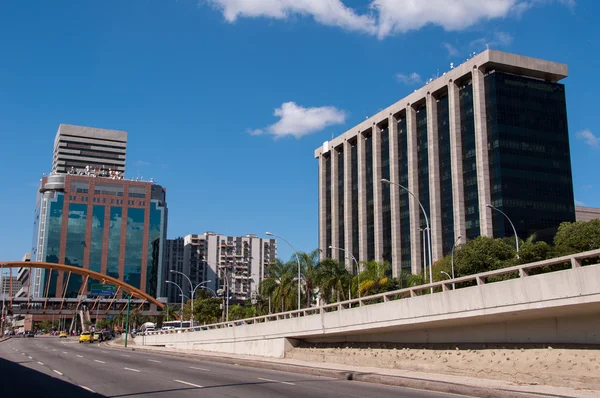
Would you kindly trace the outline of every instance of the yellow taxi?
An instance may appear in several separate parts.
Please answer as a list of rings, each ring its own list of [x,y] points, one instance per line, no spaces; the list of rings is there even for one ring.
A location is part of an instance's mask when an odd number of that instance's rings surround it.
[[[85,343],[83,342],[93,343],[93,338],[90,332],[82,332],[79,338],[79,343]]]
[[[67,338],[68,336],[69,335],[65,332],[67,331],[61,331],[59,335],[59,338]]]

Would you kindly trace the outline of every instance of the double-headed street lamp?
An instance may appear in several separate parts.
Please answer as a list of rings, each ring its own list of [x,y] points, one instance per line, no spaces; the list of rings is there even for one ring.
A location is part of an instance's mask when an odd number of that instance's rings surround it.
[[[166,283],[169,283],[174,285],[179,288],[180,292],[181,300],[181,321],[183,321],[183,314],[184,302],[184,298],[183,289],[176,283],[172,281],[167,280]]]
[[[194,325],[193,321],[194,319],[194,300],[195,292],[202,284],[211,282],[210,280],[201,282],[194,288],[192,288],[193,285],[190,278],[182,272],[174,270],[170,270],[171,273],[173,273],[181,275],[186,278],[189,283],[191,291],[190,293],[191,297],[191,308],[190,321],[192,328]],[[183,291],[181,288],[181,293],[183,296]]]
[[[431,236],[431,231],[428,218],[423,206],[419,199],[407,188],[399,183],[393,182],[387,179],[381,179],[382,183],[391,185],[395,185],[403,189],[408,193],[418,202],[421,209],[423,213],[425,219],[428,238],[428,253],[429,257],[430,279],[430,283],[433,283],[432,272],[432,259]],[[430,291],[433,293],[433,286]]]
[[[454,252],[456,244],[457,244],[462,237],[460,234],[456,239],[453,245],[451,253],[451,266],[452,278],[450,279],[454,279],[455,278],[454,263]],[[453,285],[453,291],[455,287],[455,286],[454,282]]]
[[[350,252],[346,251],[345,249],[329,245],[329,249],[335,250],[339,250],[349,254],[351,259],[353,260],[356,267],[357,273],[356,273],[358,280],[357,278],[358,288],[358,298],[361,298],[360,285],[360,267],[357,260],[354,255]]]
[[[274,234],[270,232],[265,232],[266,235],[275,237],[280,239],[287,243],[292,249],[294,252],[296,256],[298,268],[298,293],[297,291],[298,297],[298,310],[302,309],[301,308],[301,268],[299,256],[297,252],[294,248],[287,240],[280,236]]]
[[[495,210],[502,214],[509,222],[513,230],[515,236],[516,246],[516,256],[518,260],[519,258],[519,241],[517,233],[513,223],[506,213],[505,213],[499,209],[489,204],[486,204],[486,207],[491,208],[489,209]]]

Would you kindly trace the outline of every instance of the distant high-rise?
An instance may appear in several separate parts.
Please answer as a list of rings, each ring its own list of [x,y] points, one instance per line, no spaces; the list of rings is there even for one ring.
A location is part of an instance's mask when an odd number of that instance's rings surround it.
[[[100,169],[104,169],[123,174],[125,170],[127,139],[127,132],[120,131],[64,124],[60,124],[55,138],[52,169],[52,173],[64,173],[73,172],[87,167]]]
[[[249,300],[256,294],[260,282],[264,279],[265,271],[268,265],[275,261],[277,244],[275,239],[264,239],[251,234],[244,236],[230,236],[220,235],[210,232],[202,234],[191,234],[184,237],[168,241],[167,263],[169,270],[176,270],[182,272],[189,277],[194,286],[205,281],[211,281],[204,285],[214,291],[226,288],[226,279],[230,281],[231,287],[230,291],[233,298],[240,300]],[[174,273],[169,276],[169,280],[174,282],[181,286],[185,295],[189,295],[190,288],[188,280]],[[170,302],[177,302],[181,299],[179,288],[172,286],[165,286],[162,290],[167,292]]]
[[[423,268],[423,247],[429,245],[429,256],[436,260],[451,252],[455,242],[462,243],[480,236],[501,238],[513,235],[513,228],[505,214],[511,219],[519,237],[526,240],[533,233],[548,238],[562,222],[575,220],[565,88],[559,81],[568,76],[567,65],[487,49],[430,81],[404,98],[324,144],[314,152],[319,161],[319,246],[323,257],[345,260],[347,268],[353,267],[350,254],[360,261],[386,261],[392,265],[392,276],[398,276],[402,270],[420,274]],[[430,226],[431,242],[424,238],[422,232]],[[382,184],[382,180],[392,181],[392,185]]]

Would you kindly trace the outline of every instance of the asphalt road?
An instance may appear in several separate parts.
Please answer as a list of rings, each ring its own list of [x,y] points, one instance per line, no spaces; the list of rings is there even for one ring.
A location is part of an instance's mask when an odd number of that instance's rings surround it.
[[[229,397],[252,398],[275,397],[308,397],[312,398],[347,397],[391,397],[440,398],[459,397],[455,395],[439,393],[351,381],[282,372],[218,363],[147,353],[115,350],[94,344],[79,344],[74,338],[62,339],[55,337],[38,337],[34,338],[14,338],[0,343],[0,375],[3,382],[0,388],[1,396],[40,397],[46,398],[55,397],[82,398],[103,396],[110,397]]]

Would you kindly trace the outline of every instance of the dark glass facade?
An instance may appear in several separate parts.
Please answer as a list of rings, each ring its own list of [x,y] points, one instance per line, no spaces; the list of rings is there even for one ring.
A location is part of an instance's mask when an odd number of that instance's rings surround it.
[[[400,218],[401,269],[410,271],[411,267],[410,226],[409,195],[404,189],[398,189],[399,200]],[[397,121],[398,138],[397,136],[398,153],[399,183],[408,188],[408,165],[407,142],[407,127],[406,118],[402,117]]]
[[[565,90],[562,84],[547,82],[493,71],[485,77],[489,157],[490,184],[492,204],[507,214],[513,222],[519,236],[524,239],[536,232],[543,234],[545,229],[553,230],[563,221],[575,221],[574,203],[566,108]],[[494,232],[495,237],[513,236],[513,232],[508,220],[498,212],[492,211]]]
[[[123,211],[121,207],[110,207],[110,225],[108,241],[108,252],[107,275],[119,279],[119,274],[120,250],[121,245],[122,215]]]
[[[39,218],[34,225],[39,227],[33,238],[36,251],[36,260],[63,264],[109,275],[157,297],[161,294],[163,258],[165,254],[167,208],[165,202],[165,192],[160,186],[137,182],[117,182],[102,178],[75,176],[66,176],[62,181],[54,175],[51,183],[43,178],[39,200]],[[89,278],[86,286],[82,286],[83,276],[72,273],[40,270],[32,273],[35,283],[33,290],[33,297],[76,297],[81,292],[88,295],[92,283],[98,283],[97,279]],[[120,199],[118,193],[129,192],[133,194],[132,199]],[[151,198],[145,191],[151,186]],[[110,185],[114,191],[104,189]]]
[[[96,272],[101,272],[102,260],[102,251],[104,243],[104,230],[105,208],[104,206],[94,205],[92,209],[92,232],[90,246],[89,269]],[[89,279],[88,284],[88,289],[90,289],[93,281]]]
[[[438,138],[438,159],[440,186],[440,198],[442,245],[444,254],[450,252],[454,243],[453,191],[452,189],[451,166],[450,132],[449,119],[449,109],[448,96],[445,94],[437,100],[437,116]]]
[[[148,255],[146,273],[146,292],[155,297],[158,295],[157,288],[159,284],[159,274],[162,263],[162,254],[161,252],[162,242],[166,242],[165,226],[166,214],[166,209],[160,205],[158,201],[152,200],[150,206],[150,211],[148,235]]]
[[[338,228],[338,241],[337,246],[341,249],[345,249],[345,233],[344,229],[345,225],[344,210],[344,190],[345,186],[344,175],[344,154],[343,150],[337,152],[337,173],[338,195],[339,199],[337,203],[337,210]],[[348,257],[344,250],[339,250],[336,257],[341,260]]]
[[[351,145],[351,166],[352,182],[351,180],[352,188],[352,254],[357,260],[360,259],[359,252],[359,229],[358,194],[359,193],[358,186],[358,147],[355,140]]]
[[[475,130],[473,100],[473,91],[471,81],[467,81],[461,86],[459,92],[461,131],[463,163],[463,179],[465,210],[466,235],[468,240],[474,239],[480,235],[479,205],[476,163],[476,153]]]
[[[326,224],[326,257],[331,259],[332,255],[332,250],[329,248],[332,244],[332,206],[331,208],[332,201],[331,178],[331,156],[324,156],[323,158],[325,173],[325,200],[326,212],[325,210],[326,218],[325,222]]]
[[[418,197],[430,222],[431,222],[429,186],[428,144],[427,111],[425,104],[416,108],[416,125],[417,147],[418,186]],[[426,220],[420,208],[419,209],[419,224],[421,229],[425,229],[427,225]],[[421,246],[426,245],[424,233],[419,234],[421,241]]]
[[[127,228],[124,270],[124,281],[134,287],[141,288],[141,277],[142,255],[144,251],[144,223],[145,209],[135,208],[129,208],[127,214]]]
[[[391,195],[390,188],[386,186],[382,186],[382,256],[383,260],[391,264],[392,262],[391,208]],[[381,130],[380,136],[381,140],[380,150],[381,166],[381,178],[390,179],[389,135],[389,129],[386,127]]]
[[[375,255],[374,206],[373,167],[373,146],[372,133],[370,130],[365,136],[364,145],[365,143],[365,153],[366,171],[365,175],[366,179],[366,194],[367,226],[366,230],[367,234],[367,260],[373,260]]]

